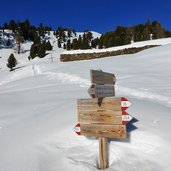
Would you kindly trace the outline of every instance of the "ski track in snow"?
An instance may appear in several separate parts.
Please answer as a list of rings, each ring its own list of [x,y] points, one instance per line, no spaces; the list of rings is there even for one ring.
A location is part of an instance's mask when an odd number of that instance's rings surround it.
[[[116,86],[116,90],[118,94],[124,94],[126,96],[130,96],[134,97],[138,99],[146,99],[155,102],[159,103],[168,107],[171,107],[171,98],[161,95],[156,94],[149,92],[142,91],[125,87],[117,85]],[[62,82],[62,83],[73,84],[79,84],[81,88],[82,87],[86,87],[90,86],[90,81],[89,81],[86,79],[84,79],[76,75],[72,75],[67,73],[63,73],[57,72],[58,73],[50,72],[46,72],[45,75],[47,75],[47,78],[53,80],[58,80]]]
[[[171,98],[170,98],[166,96],[156,94],[149,92],[141,91],[134,89],[124,87],[116,85],[116,90],[118,93],[119,94],[124,94],[125,96],[129,95],[128,96],[136,97],[134,98],[141,99],[145,99],[155,102],[159,103],[168,107],[171,107]]]
[[[50,80],[57,80],[61,82],[61,83],[70,84],[75,84],[81,86],[79,87],[84,87],[88,88],[90,85],[91,84],[89,80],[79,77],[81,76],[65,73],[59,71],[55,72],[49,72],[51,71],[46,72],[46,71],[43,72],[40,65],[33,65],[28,67],[18,70],[12,73],[9,77],[4,80],[0,82],[0,86],[11,82],[14,81],[25,78],[37,75],[44,75]],[[123,95],[127,96],[131,96],[138,99],[145,99],[164,105],[168,107],[171,107],[171,98],[169,97],[144,91],[142,90],[138,90],[126,87],[120,86],[121,85],[116,85],[116,90],[119,95],[125,94]],[[41,87],[45,87],[45,84],[44,86]],[[28,88],[24,89],[27,90],[27,89]],[[35,88],[37,87],[32,87]]]
[[[41,73],[39,69],[39,67],[35,67],[33,64],[32,66],[28,66],[19,70],[16,70],[10,73],[7,78],[3,80],[0,82],[0,86],[5,84],[9,84],[8,83],[22,79],[33,76],[34,75],[40,74]]]
[[[46,72],[45,75],[46,75],[48,79],[53,80],[58,80],[62,82],[62,83],[73,84],[79,84],[81,88],[82,87],[88,87],[90,85],[90,81],[89,81],[86,79],[84,79],[76,75],[72,75],[67,73],[56,72],[58,73],[50,72]]]

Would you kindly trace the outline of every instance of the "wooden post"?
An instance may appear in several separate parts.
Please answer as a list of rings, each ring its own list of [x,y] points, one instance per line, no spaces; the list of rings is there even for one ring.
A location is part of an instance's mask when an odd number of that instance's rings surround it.
[[[104,138],[99,138],[99,156],[100,164],[99,168],[103,170],[104,169],[108,168],[109,167],[108,162],[108,156],[107,152],[108,154],[107,145],[107,141],[106,140],[108,139]]]
[[[52,54],[51,52],[51,61],[53,64],[53,59]]]

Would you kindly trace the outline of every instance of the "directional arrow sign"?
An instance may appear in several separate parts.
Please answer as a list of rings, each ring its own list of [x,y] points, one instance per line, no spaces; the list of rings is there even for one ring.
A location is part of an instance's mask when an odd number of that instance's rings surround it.
[[[98,111],[87,111],[78,113],[78,122],[83,123],[87,123],[92,124],[90,123],[97,124],[104,124],[109,125],[107,124],[114,125],[126,125],[132,118],[132,116],[128,115],[128,113],[124,111],[110,111],[104,110],[100,110]]]
[[[79,123],[74,127],[74,131],[79,135],[81,135],[81,134],[80,131],[81,133],[80,124]]]
[[[114,89],[114,85],[112,84],[98,85],[100,84],[93,84],[89,87],[88,92],[92,98],[96,98],[109,97],[114,96],[115,92]]]
[[[92,70],[90,71],[91,77],[91,81],[92,83],[101,84],[115,84],[116,79],[114,74],[108,73],[102,71],[96,70]]]
[[[91,136],[99,137],[112,138],[126,138],[126,129],[125,125],[106,125],[90,124],[84,124],[80,123],[82,124],[77,124],[74,129],[75,131],[78,135]]]
[[[132,104],[124,97],[117,98],[115,97],[106,97],[108,98],[104,98],[100,107],[99,107],[98,103],[98,99],[97,98],[91,99],[78,99],[77,102],[78,113],[86,111],[90,111],[105,110],[111,110],[116,111],[125,110]]]

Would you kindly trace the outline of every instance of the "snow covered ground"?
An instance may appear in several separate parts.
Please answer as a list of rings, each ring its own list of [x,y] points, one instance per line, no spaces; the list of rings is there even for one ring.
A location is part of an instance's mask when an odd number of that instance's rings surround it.
[[[149,49],[133,55],[126,55],[101,59],[61,63],[59,59],[59,55],[64,50],[56,48],[51,52],[54,58],[53,63],[50,61],[51,54],[42,59],[35,58],[34,60],[28,61],[29,51],[23,54],[15,55],[19,62],[18,69],[12,72],[6,67],[6,61],[13,49],[0,49],[0,148],[0,171],[73,171],[77,170],[82,171],[94,171],[98,170],[98,141],[96,138],[80,136],[74,133],[73,128],[77,123],[76,99],[81,98],[89,98],[87,91],[90,84],[90,69],[98,69],[115,74],[117,79],[116,86],[116,97],[124,96],[134,104],[126,111],[138,120],[138,121],[128,125],[128,138],[125,140],[109,140],[109,167],[106,171],[170,171],[171,147],[171,135],[169,131],[171,130],[171,81],[170,77],[171,73],[171,44],[162,43],[166,45]],[[24,46],[27,51],[30,46],[29,43]],[[137,129],[133,130],[133,124]],[[165,38],[165,43],[169,40]]]

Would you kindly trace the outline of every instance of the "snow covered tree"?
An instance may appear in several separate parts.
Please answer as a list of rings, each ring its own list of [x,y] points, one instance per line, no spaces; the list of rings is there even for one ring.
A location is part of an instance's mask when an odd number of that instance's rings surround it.
[[[8,63],[7,62],[7,67],[10,68],[10,71],[13,71],[13,69],[17,64],[17,62],[16,57],[15,59],[13,52],[9,57],[7,61]]]

